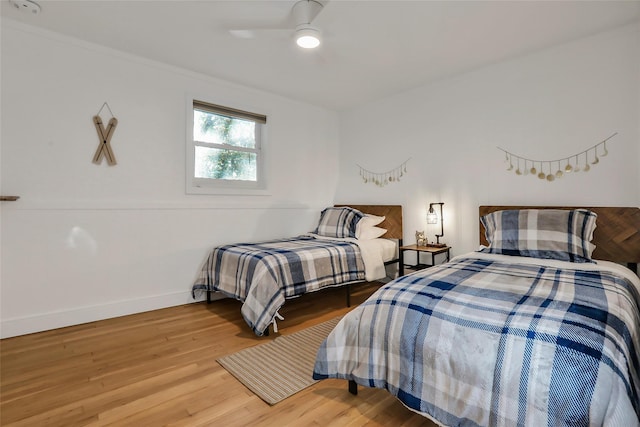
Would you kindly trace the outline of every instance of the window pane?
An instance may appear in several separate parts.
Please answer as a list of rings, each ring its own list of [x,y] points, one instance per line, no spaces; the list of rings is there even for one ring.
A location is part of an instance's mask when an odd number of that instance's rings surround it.
[[[232,150],[195,146],[195,157],[194,178],[202,178],[232,180],[240,180],[257,181],[257,157],[256,153],[244,152]]]
[[[209,112],[202,111],[194,109],[194,139],[197,141],[228,145],[256,149],[255,122],[251,121],[219,115]]]

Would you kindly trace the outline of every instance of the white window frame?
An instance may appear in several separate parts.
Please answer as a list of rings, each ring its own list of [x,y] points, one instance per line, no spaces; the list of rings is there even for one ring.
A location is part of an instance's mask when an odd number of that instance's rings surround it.
[[[268,195],[265,177],[265,170],[264,149],[267,131],[266,126],[266,115],[252,113],[240,108],[224,106],[218,103],[204,101],[200,98],[188,97],[186,105],[186,194],[227,194],[250,195]],[[233,147],[234,150],[252,152],[256,153],[256,181],[230,180],[207,178],[195,178],[195,147],[200,146],[218,148],[230,148],[219,144],[195,141],[193,132],[194,122],[194,103],[207,104],[230,112],[229,116],[242,118],[251,120],[251,115],[265,117],[265,123],[254,121],[256,128],[256,149],[250,149],[239,147]]]

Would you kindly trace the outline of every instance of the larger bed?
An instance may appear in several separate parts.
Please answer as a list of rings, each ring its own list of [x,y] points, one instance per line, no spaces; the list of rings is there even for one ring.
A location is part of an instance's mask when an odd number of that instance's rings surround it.
[[[323,210],[314,232],[294,237],[255,243],[241,243],[216,247],[211,251],[192,288],[192,293],[207,292],[209,299],[212,292],[218,292],[243,302],[241,312],[246,322],[257,335],[268,333],[269,324],[277,327],[276,319],[280,318],[278,311],[287,299],[333,286],[347,286],[347,303],[349,303],[349,285],[356,283],[384,279],[387,275],[385,265],[398,262],[398,247],[402,242],[402,207],[397,205],[337,205]]]
[[[634,264],[640,262],[640,212],[639,208],[541,209],[515,209],[511,207],[480,207],[488,248],[456,257],[448,263],[398,278],[381,288],[366,301],[343,318],[319,349],[313,375],[315,379],[338,378],[349,380],[352,393],[358,385],[386,389],[409,408],[445,426],[554,426],[639,426],[640,405],[640,368],[637,357],[640,346],[640,279],[629,269],[613,261]],[[596,212],[598,216],[594,240],[599,247],[592,251]]]

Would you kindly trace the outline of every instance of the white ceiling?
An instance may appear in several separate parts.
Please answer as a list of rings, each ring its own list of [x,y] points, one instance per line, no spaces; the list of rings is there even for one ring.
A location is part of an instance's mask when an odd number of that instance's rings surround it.
[[[35,0],[41,7],[41,13],[35,15],[19,11],[7,0],[1,0],[1,16],[137,55],[336,110],[350,108],[449,76],[640,20],[640,1],[435,1],[329,0],[314,22],[326,36],[323,45],[315,51],[303,51],[294,45],[291,32],[262,32],[252,39],[235,38],[227,30],[237,28],[292,27],[290,12],[295,0],[238,0],[230,1],[146,0],[140,1],[64,0]]]

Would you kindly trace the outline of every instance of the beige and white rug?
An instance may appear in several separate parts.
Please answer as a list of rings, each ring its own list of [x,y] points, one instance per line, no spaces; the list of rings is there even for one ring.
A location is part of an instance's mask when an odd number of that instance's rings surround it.
[[[266,402],[273,405],[290,396],[317,382],[311,378],[317,352],[321,344],[341,318],[338,317],[292,334],[280,336],[270,342],[245,349],[235,353],[216,359],[222,366],[247,387]]]

